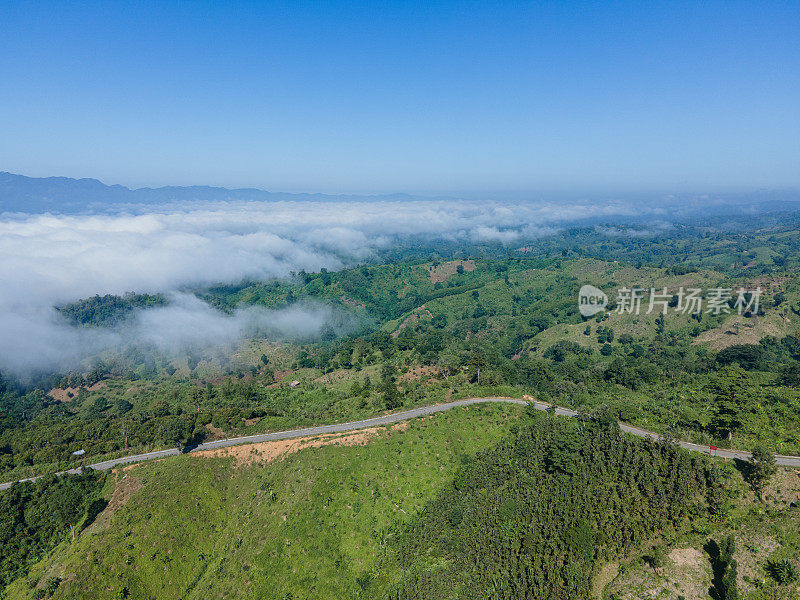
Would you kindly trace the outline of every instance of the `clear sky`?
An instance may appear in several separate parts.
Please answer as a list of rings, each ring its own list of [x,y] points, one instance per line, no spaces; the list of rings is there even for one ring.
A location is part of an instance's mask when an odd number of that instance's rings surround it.
[[[800,186],[800,2],[457,2],[284,3],[280,2],[42,2],[0,1],[0,169],[34,176],[65,175],[128,185],[201,184],[260,187],[273,190],[341,192],[484,193],[563,191],[701,191]]]

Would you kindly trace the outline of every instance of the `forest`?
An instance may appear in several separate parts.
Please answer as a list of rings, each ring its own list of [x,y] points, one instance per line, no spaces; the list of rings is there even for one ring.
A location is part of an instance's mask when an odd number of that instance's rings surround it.
[[[75,528],[87,527],[97,514],[105,508],[106,502],[98,496],[104,480],[102,476],[89,470],[81,474],[63,477],[49,476],[35,482],[18,483],[0,495],[0,548],[4,549],[0,557],[0,590],[4,589],[8,583],[25,574],[28,566],[38,561],[59,542],[69,535],[75,536]],[[50,582],[50,586],[59,584]]]
[[[397,535],[390,559],[401,569],[401,575],[390,584],[389,599],[477,598],[566,600],[591,597],[591,580],[598,561],[624,555],[647,543],[662,544],[692,520],[714,517],[726,500],[725,480],[708,459],[690,455],[673,444],[623,438],[615,421],[606,414],[575,422],[536,413],[497,446],[474,457],[461,467],[451,484],[423,509],[417,518]]]
[[[669,438],[770,453],[800,454],[800,250],[796,214],[697,222],[653,231],[638,223],[571,228],[515,247],[434,242],[388,248],[373,260],[337,271],[298,272],[285,279],[210,286],[192,292],[224,315],[248,306],[279,309],[310,301],[333,307],[359,326],[347,331],[332,322],[317,339],[252,338],[228,348],[213,345],[175,354],[141,343],[103,352],[74,370],[35,373],[23,379],[0,373],[0,481],[51,473],[122,455],[197,444],[201,441],[372,417],[385,412],[466,397],[528,397],[577,410],[584,418],[574,423],[531,418],[513,436],[463,464],[458,475],[393,542],[386,569],[391,597],[449,597],[437,581],[457,581],[463,597],[519,597],[584,597],[601,562],[641,550],[660,531],[679,531],[691,518],[713,518],[722,484],[711,463],[678,451],[673,445],[629,441],[612,426],[616,419],[662,433]],[[70,478],[44,480],[36,486],[65,486],[57,525],[32,518],[4,564],[5,583],[20,574],[90,516],[99,485],[87,475],[83,483],[67,484]],[[167,296],[132,293],[97,296],[56,307],[68,326],[114,330],[134,322],[140,312],[169,303]],[[762,289],[759,308],[739,315],[732,296],[720,312],[682,313],[676,310],[680,288],[702,288],[705,302],[713,288]],[[626,313],[616,310],[617,290],[636,286],[672,293],[666,313]],[[37,515],[43,496],[33,484],[0,493],[18,519],[4,531],[19,530],[19,514]],[[609,309],[587,318],[578,311],[577,289],[588,282],[609,295]],[[613,506],[614,523],[593,509]],[[531,560],[545,549],[552,560],[545,565]],[[622,460],[640,465],[622,478]],[[487,508],[479,515],[466,510],[470,504]]]

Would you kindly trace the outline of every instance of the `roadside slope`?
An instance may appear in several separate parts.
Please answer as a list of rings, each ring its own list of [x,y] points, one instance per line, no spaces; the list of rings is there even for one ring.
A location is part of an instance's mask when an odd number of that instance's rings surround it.
[[[429,415],[459,407],[482,403],[505,403],[523,405],[531,404],[535,409],[544,411],[552,409],[551,405],[539,402],[529,402],[518,399],[494,397],[492,398],[474,398],[421,407],[363,420],[344,423],[231,438],[202,443],[185,451],[192,452],[227,447],[237,445],[352,431],[368,427],[381,426]],[[97,470],[107,470],[122,465],[163,458],[181,454],[181,449],[173,448],[142,454],[128,456],[92,464],[88,467]],[[684,441],[677,441],[679,445],[685,449],[728,459],[748,460],[751,454],[745,451],[720,449]],[[636,436],[657,440],[661,438],[659,434],[619,422],[621,429],[625,432]],[[800,467],[800,456],[791,456],[777,455],[776,460],[778,465],[790,467]],[[567,408],[555,407],[556,415],[574,417],[578,415],[577,411]],[[0,483],[0,491],[9,488],[13,482]],[[79,473],[81,469],[74,469],[64,472],[73,474]],[[34,477],[22,480],[29,481],[39,479]]]
[[[393,525],[411,518],[451,478],[464,457],[494,445],[515,422],[523,408],[515,404],[493,403],[462,407],[386,429],[374,425],[364,444],[306,447],[271,462],[262,456],[241,464],[235,456],[225,457],[223,449],[168,460],[152,461],[120,469],[118,477],[136,478],[138,490],[113,514],[103,516],[104,525],[88,529],[75,542],[65,541],[49,558],[36,565],[27,579],[15,582],[9,589],[9,598],[31,598],[34,592],[29,585],[41,585],[52,575],[63,579],[53,598],[159,598],[200,598],[223,597],[259,598],[312,597],[321,599],[359,596],[369,584]]]

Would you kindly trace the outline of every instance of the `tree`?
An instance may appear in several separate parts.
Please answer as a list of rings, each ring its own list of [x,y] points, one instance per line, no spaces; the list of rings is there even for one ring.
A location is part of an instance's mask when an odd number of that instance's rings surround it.
[[[739,600],[737,576],[737,569],[738,565],[736,560],[731,560],[724,573],[721,583],[721,600]]]
[[[748,466],[747,479],[759,499],[763,501],[763,492],[772,477],[776,474],[777,470],[775,455],[762,445],[758,445],[753,449]]]
[[[392,410],[399,407],[402,403],[395,382],[391,380],[385,380],[381,385],[381,390],[384,400],[385,405],[387,410]]]
[[[753,344],[740,344],[731,346],[719,352],[717,356],[717,361],[721,364],[726,365],[735,363],[748,370],[757,370],[763,366],[764,356],[764,350],[762,346]]]
[[[653,569],[656,571],[660,568],[666,565],[668,557],[667,548],[662,544],[657,544],[653,549],[651,554],[648,558],[648,560]]]
[[[382,370],[382,381],[380,385],[380,390],[382,394],[386,408],[390,410],[397,408],[402,404],[397,388],[395,375],[396,369],[391,363],[384,363]]]
[[[733,535],[729,535],[722,539],[718,547],[719,554],[716,558],[714,566],[714,587],[718,600],[738,600],[737,566],[737,561],[733,558],[736,548],[735,539]]]
[[[795,387],[800,386],[800,364],[794,364],[784,369],[780,375],[779,382],[783,385]]]
[[[719,546],[719,559],[722,565],[725,567],[732,561],[736,548],[735,538],[733,535],[729,535],[723,538]]]
[[[731,439],[735,431],[741,428],[744,408],[752,402],[752,392],[747,373],[740,368],[735,367],[723,369],[709,387],[714,395],[714,412],[711,425],[716,434],[721,437]]]

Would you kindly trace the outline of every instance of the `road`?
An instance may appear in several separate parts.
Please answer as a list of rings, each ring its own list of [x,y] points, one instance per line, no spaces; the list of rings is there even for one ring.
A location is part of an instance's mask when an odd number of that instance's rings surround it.
[[[534,408],[544,411],[549,409],[550,405],[538,402],[529,403],[523,400],[507,398],[473,398],[417,408],[372,418],[352,422],[290,430],[225,439],[202,443],[192,448],[189,452],[227,447],[237,445],[279,440],[324,434],[346,432],[364,428],[391,424],[448,410],[457,407],[490,402],[512,403],[522,405],[533,404]],[[96,470],[106,470],[122,465],[149,460],[157,459],[180,454],[180,449],[174,448],[141,454],[128,456],[95,463],[87,466]],[[713,450],[708,446],[681,441],[677,444],[686,449],[728,459],[749,460],[750,453],[737,450]],[[621,431],[640,437],[656,440],[661,439],[658,434],[620,422]],[[776,455],[778,465],[800,468],[800,456],[788,456]],[[554,412],[558,415],[575,417],[578,413],[571,409],[556,407]],[[0,484],[0,490],[8,489],[13,482]],[[57,473],[80,473],[80,468]],[[20,480],[25,481],[37,480],[39,476]]]

